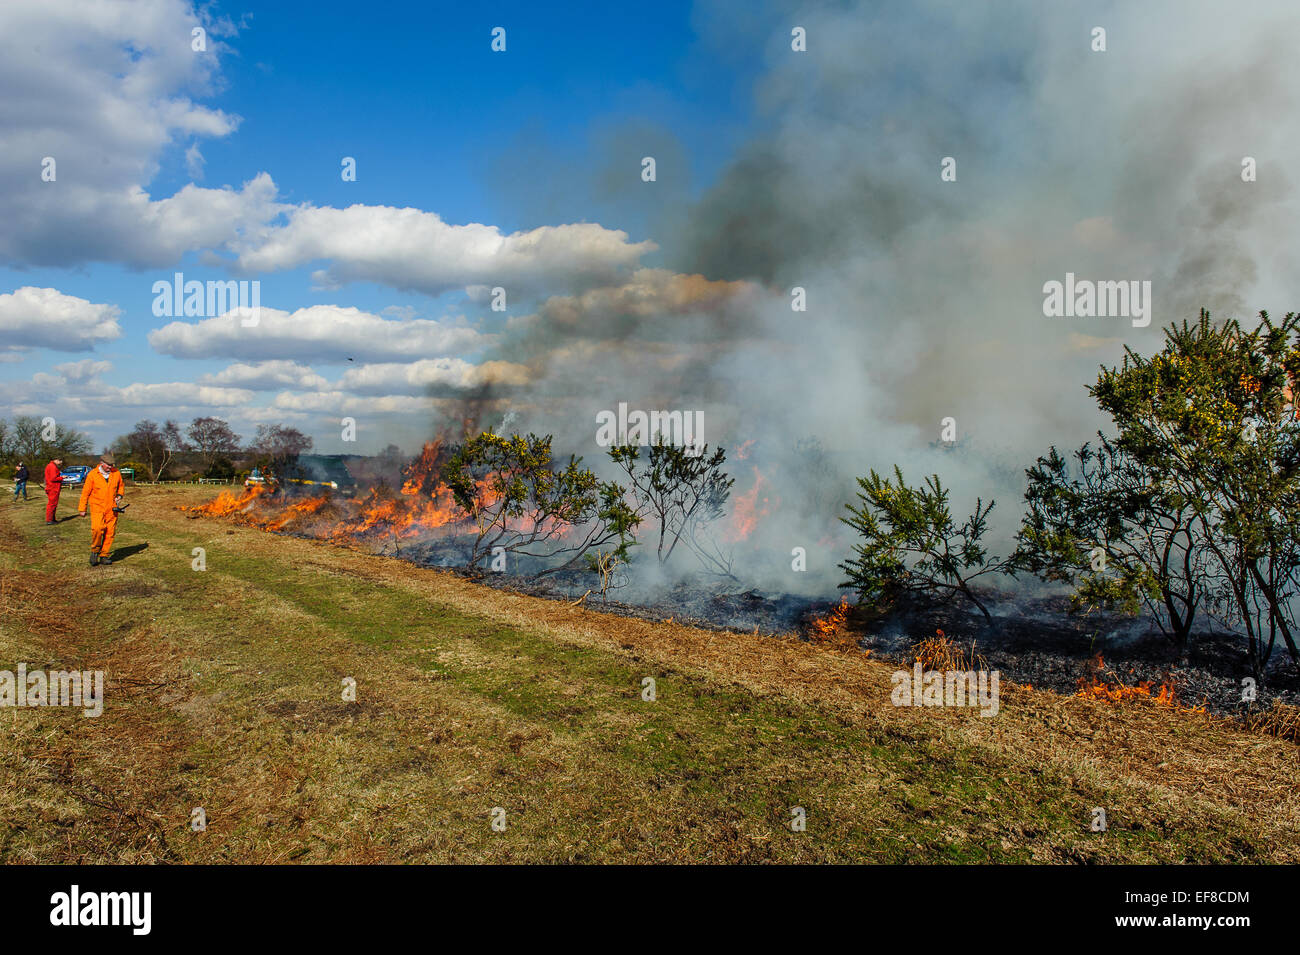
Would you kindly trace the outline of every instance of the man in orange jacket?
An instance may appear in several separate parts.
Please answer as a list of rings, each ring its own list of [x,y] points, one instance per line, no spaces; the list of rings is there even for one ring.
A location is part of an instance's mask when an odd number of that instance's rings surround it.
[[[89,509],[92,532],[90,565],[112,564],[111,547],[115,532],[117,517],[115,509],[123,496],[124,484],[120,474],[115,467],[115,459],[112,452],[106,452],[101,458],[98,467],[87,473],[79,503],[79,516],[85,516]]]

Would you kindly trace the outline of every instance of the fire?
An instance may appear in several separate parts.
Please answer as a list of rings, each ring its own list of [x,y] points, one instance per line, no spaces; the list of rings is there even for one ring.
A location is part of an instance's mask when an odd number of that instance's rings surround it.
[[[815,618],[812,624],[813,633],[826,638],[834,637],[842,632],[846,624],[849,607],[847,596],[843,596],[839,605],[823,616]]]
[[[241,494],[231,491],[223,491],[214,499],[206,504],[188,509],[194,513],[209,516],[223,517],[246,512],[252,508],[255,500],[266,490],[263,486],[254,486],[247,489]]]
[[[987,662],[983,656],[975,652],[975,646],[972,641],[969,656],[964,648],[951,638],[941,629],[936,629],[934,636],[920,639],[912,646],[913,663],[921,663],[923,671],[983,671],[989,669]]]
[[[1090,660],[1085,675],[1079,678],[1077,696],[1088,699],[1103,700],[1115,705],[1136,699],[1148,700],[1160,706],[1178,709],[1185,712],[1206,712],[1205,705],[1189,707],[1180,704],[1175,685],[1167,678],[1158,684],[1154,681],[1146,680],[1133,685],[1125,684],[1116,679],[1106,679],[1104,659],[1099,652]]]
[[[808,634],[811,642],[842,650],[859,650],[857,641],[848,631],[848,616],[851,610],[847,596],[843,596],[838,606],[832,609],[824,615],[813,617]],[[864,651],[869,654],[870,650]]]
[[[404,471],[405,480],[401,490],[402,495],[413,496],[422,496],[435,492],[440,482],[440,472],[445,458],[443,442],[439,438],[425,443],[420,456]]]
[[[474,520],[460,509],[450,488],[442,480],[440,471],[451,450],[441,439],[426,442],[419,457],[403,471],[403,483],[398,493],[386,488],[372,488],[365,494],[352,499],[325,494],[296,498],[272,491],[264,486],[254,486],[239,494],[224,492],[212,501],[186,510],[195,515],[228,517],[272,531],[305,531],[340,543],[377,537],[406,539],[435,532],[464,533],[474,530]],[[488,476],[478,481],[480,505],[490,506],[499,498]],[[308,520],[315,516],[330,518],[329,530]],[[523,520],[514,523],[524,532],[532,531]],[[556,525],[556,537],[573,529]]]
[[[747,539],[757,525],[759,520],[769,515],[768,481],[756,467],[752,467],[754,482],[748,491],[735,497],[735,503],[727,536],[734,541]]]
[[[325,495],[306,498],[292,503],[278,518],[264,525],[265,529],[273,531],[281,530],[287,525],[302,518],[316,514],[329,502],[329,497]]]

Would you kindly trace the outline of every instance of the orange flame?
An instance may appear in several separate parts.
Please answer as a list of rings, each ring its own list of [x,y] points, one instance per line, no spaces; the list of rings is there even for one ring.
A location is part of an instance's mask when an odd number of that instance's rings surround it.
[[[203,505],[187,508],[190,512],[203,515],[223,517],[251,510],[255,501],[265,490],[265,486],[253,486],[240,493],[229,491],[223,491],[214,499]]]
[[[419,457],[403,472],[404,481],[398,494],[384,488],[371,488],[365,495],[352,499],[325,494],[296,499],[273,494],[266,486],[253,486],[240,495],[225,491],[209,503],[185,509],[192,514],[230,518],[271,531],[306,531],[340,543],[369,537],[394,535],[403,539],[434,532],[463,533],[473,528],[475,521],[459,507],[451,490],[441,479],[442,466],[450,451],[441,439],[426,442]],[[491,507],[499,499],[490,475],[477,481],[480,506]],[[558,539],[578,529],[553,518],[544,529]],[[328,516],[333,524],[328,530],[307,520],[313,516]],[[528,534],[535,528],[523,518],[512,522],[512,527]]]
[[[736,496],[730,523],[726,536],[733,541],[746,540],[757,526],[759,520],[769,515],[768,481],[758,469],[751,466],[754,476],[754,483],[748,491]]]
[[[838,606],[823,615],[814,617],[811,623],[808,635],[811,642],[838,650],[853,651],[860,650],[856,638],[848,632],[848,616],[851,610],[847,596],[843,596]],[[864,653],[869,654],[869,649]]]
[[[1116,705],[1137,699],[1148,700],[1159,706],[1177,709],[1184,712],[1206,713],[1205,705],[1185,706],[1180,704],[1175,685],[1167,678],[1158,684],[1154,681],[1141,681],[1134,685],[1125,684],[1116,679],[1105,679],[1105,664],[1102,656],[1099,652],[1090,660],[1086,673],[1079,678],[1077,696],[1086,699],[1102,700]]]

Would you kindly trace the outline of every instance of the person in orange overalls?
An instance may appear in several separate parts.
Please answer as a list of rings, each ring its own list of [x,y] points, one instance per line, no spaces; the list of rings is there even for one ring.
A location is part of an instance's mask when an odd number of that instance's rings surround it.
[[[115,467],[115,459],[112,452],[106,452],[101,458],[98,467],[87,474],[79,502],[79,516],[86,516],[89,509],[92,531],[90,565],[112,564],[111,549],[116,527],[117,513],[114,509],[122,499],[124,488],[123,479]]]
[[[57,506],[62,487],[62,470],[63,460],[59,458],[54,458],[45,466],[43,486],[47,496],[46,525],[52,525],[56,523],[56,516]]]

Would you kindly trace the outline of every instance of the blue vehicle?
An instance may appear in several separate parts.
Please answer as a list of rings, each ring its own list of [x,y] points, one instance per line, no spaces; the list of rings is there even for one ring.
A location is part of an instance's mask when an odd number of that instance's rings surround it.
[[[73,466],[62,469],[61,473],[63,480],[63,486],[66,487],[83,484],[87,476],[91,469],[89,466]]]

